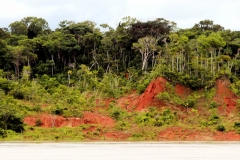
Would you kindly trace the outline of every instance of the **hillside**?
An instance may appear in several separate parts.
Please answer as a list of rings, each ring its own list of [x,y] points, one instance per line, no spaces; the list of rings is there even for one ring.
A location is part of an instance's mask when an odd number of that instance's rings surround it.
[[[61,116],[61,114],[52,114],[43,111],[46,105],[40,104],[41,111],[33,112],[22,120],[26,124],[24,133],[18,134],[10,134],[2,140],[39,140],[52,141],[59,140],[68,141],[91,140],[193,140],[197,141],[216,140],[240,140],[240,128],[239,124],[240,120],[239,109],[237,106],[237,100],[239,99],[229,88],[230,83],[228,79],[218,79],[212,89],[215,92],[209,97],[207,93],[203,90],[194,91],[180,84],[172,85],[170,81],[162,77],[158,77],[150,82],[143,94],[138,94],[134,91],[122,97],[115,99],[97,99],[94,106],[88,111],[83,111],[82,117],[73,117]],[[28,103],[29,106],[34,105],[24,100],[19,103]],[[193,100],[194,99],[194,105],[189,105]]]
[[[47,21],[42,18],[30,16],[12,23],[6,28],[0,28],[0,137],[2,141],[9,140],[39,140],[54,141],[58,140],[67,141],[94,140],[239,140],[240,130],[240,99],[240,32],[226,29],[219,24],[215,24],[212,20],[203,20],[195,24],[191,28],[183,29],[177,27],[177,23],[161,18],[144,22],[131,17],[124,17],[114,29],[107,24],[98,25],[94,22],[88,20],[81,22],[75,22],[66,20],[59,22],[59,27],[54,30],[50,29]]]

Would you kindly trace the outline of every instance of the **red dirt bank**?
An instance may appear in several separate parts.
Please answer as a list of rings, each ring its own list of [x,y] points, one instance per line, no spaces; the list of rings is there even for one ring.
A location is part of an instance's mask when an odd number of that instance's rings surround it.
[[[114,121],[112,118],[105,116],[100,115],[95,113],[86,112],[83,114],[83,118],[76,118],[72,117],[68,118],[65,118],[61,116],[47,114],[43,114],[38,116],[29,116],[24,118],[24,123],[29,125],[31,126],[35,126],[36,124],[37,119],[40,119],[41,123],[41,127],[49,128],[52,127],[63,127],[67,126],[70,127],[74,127],[78,126],[82,124],[98,124],[102,126],[109,127],[113,127],[115,122]]]
[[[230,81],[226,79],[220,79],[216,81],[216,94],[214,98],[215,101],[219,104],[220,104],[219,109],[220,113],[227,115],[229,115],[229,114],[237,111],[236,105],[237,97],[230,89]]]
[[[24,119],[24,123],[34,127],[38,118],[42,123],[41,127],[49,128],[52,127],[65,127],[63,126],[73,127],[78,126],[84,124],[94,124],[102,126],[111,128],[115,126],[115,122],[112,118],[95,113],[85,112],[82,118],[73,118],[75,117],[66,118],[59,116],[47,114],[43,114],[38,116],[29,116]],[[139,96],[134,92],[128,96],[120,98],[116,101],[118,105],[125,109],[129,111],[142,111],[146,110],[149,106],[166,107],[167,105],[163,102],[157,99],[156,96],[160,93],[166,91],[166,84],[168,81],[162,77],[158,77],[149,84],[144,93]],[[185,129],[180,127],[171,127],[159,132],[157,139],[160,140],[219,140],[240,140],[240,134],[238,134],[234,131],[222,132],[217,131],[213,133],[212,131],[208,130]],[[215,101],[219,104],[218,110],[224,115],[228,115],[237,111],[236,105],[237,97],[229,88],[230,82],[225,79],[219,79],[216,83],[216,93],[213,99]],[[110,130],[100,133],[107,140],[126,140],[132,135]],[[179,84],[177,84],[174,89],[175,93],[181,97],[186,97],[192,93],[191,89],[190,89]],[[83,132],[87,132],[86,133],[95,131],[96,127],[91,127]],[[97,106],[94,110],[94,112],[98,112],[100,102],[99,100],[95,102]],[[105,108],[107,108],[112,99],[109,99],[105,101]],[[188,116],[187,114],[182,116]]]

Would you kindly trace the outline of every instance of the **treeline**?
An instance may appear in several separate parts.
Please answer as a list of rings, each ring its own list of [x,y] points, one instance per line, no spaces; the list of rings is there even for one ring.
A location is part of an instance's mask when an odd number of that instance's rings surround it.
[[[107,24],[102,24],[98,27],[93,21],[75,22],[66,20],[59,23],[59,27],[54,30],[50,29],[46,20],[36,17],[27,17],[12,23],[8,27],[0,29],[0,67],[2,76],[9,80],[19,80],[23,75],[22,71],[25,65],[25,72],[29,77],[34,78],[44,75],[55,77],[58,81],[72,86],[75,82],[84,81],[85,86],[88,80],[84,79],[83,73],[90,72],[100,79],[106,74],[110,73],[119,76],[124,76],[130,80],[133,75],[152,72],[156,75],[161,75],[167,78],[181,82],[193,88],[200,88],[209,84],[209,81],[213,81],[220,76],[234,76],[235,80],[239,78],[239,73],[240,61],[239,57],[240,39],[240,32],[228,30],[218,24],[214,24],[212,20],[204,20],[199,22],[189,29],[178,29],[176,23],[160,18],[152,21],[142,22],[134,18],[128,17],[123,18],[115,29]]]

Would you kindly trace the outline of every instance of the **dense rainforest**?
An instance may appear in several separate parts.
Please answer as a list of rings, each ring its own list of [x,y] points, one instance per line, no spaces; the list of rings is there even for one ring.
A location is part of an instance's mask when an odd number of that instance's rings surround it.
[[[91,21],[77,22],[65,20],[60,22],[58,28],[51,30],[46,19],[35,17],[27,17],[12,23],[7,27],[0,28],[0,133],[3,140],[54,140],[60,139],[64,140],[121,139],[153,140],[162,139],[169,128],[179,132],[191,134],[198,132],[209,134],[217,131],[228,134],[236,134],[236,139],[240,140],[240,119],[239,109],[240,105],[240,31],[232,31],[210,20],[204,20],[197,23],[191,28],[185,29],[178,28],[176,23],[162,18],[158,18],[151,21],[143,22],[131,17],[124,17],[115,28],[105,24],[98,25]],[[60,125],[60,121],[66,123],[71,121],[71,125]],[[184,139],[190,136],[172,138],[175,140]],[[91,116],[95,115],[95,119]]]

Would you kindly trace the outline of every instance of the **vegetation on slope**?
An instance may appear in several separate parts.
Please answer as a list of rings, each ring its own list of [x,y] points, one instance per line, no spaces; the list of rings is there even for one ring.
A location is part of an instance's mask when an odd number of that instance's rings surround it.
[[[152,21],[142,22],[132,17],[125,17],[115,29],[106,24],[101,24],[99,28],[94,22],[88,21],[81,22],[63,21],[59,23],[59,28],[51,30],[44,19],[35,17],[26,17],[18,21],[12,23],[6,28],[0,28],[0,134],[4,139],[25,140],[55,140],[59,139],[66,140],[101,139],[117,137],[125,139],[157,139],[158,135],[167,127],[178,126],[189,129],[219,131],[224,132],[233,130],[240,134],[239,121],[240,69],[240,32],[226,29],[210,20],[202,20],[189,29],[178,29],[176,23],[160,18]],[[55,128],[54,124],[51,129],[44,129],[43,119],[41,119],[43,114],[49,115],[54,121],[61,117],[65,123],[72,116],[83,122],[78,127],[68,128],[62,124],[63,128]],[[114,120],[114,126],[103,126],[90,118],[86,117],[87,113],[95,113],[110,117]],[[152,89],[162,82],[154,83],[153,81],[158,77],[164,77],[168,84],[162,86],[164,91],[157,90],[146,92],[147,86],[152,83]],[[142,94],[139,98],[137,94],[120,103],[121,97],[135,90]],[[30,126],[23,123],[25,117],[35,117],[34,125]],[[190,91],[179,95],[176,86],[181,84]],[[148,102],[144,102],[145,94],[152,92]],[[53,133],[45,137],[39,136],[46,132]],[[224,91],[218,89],[222,84]],[[140,102],[143,107],[138,107]]]

